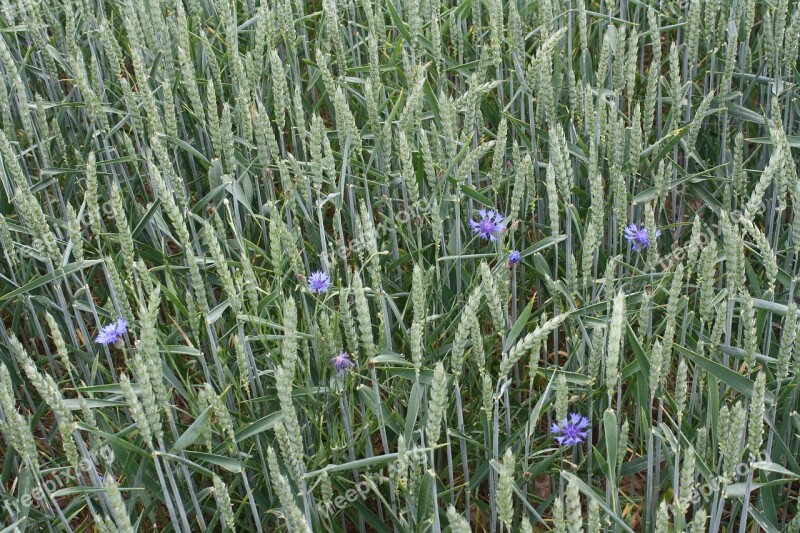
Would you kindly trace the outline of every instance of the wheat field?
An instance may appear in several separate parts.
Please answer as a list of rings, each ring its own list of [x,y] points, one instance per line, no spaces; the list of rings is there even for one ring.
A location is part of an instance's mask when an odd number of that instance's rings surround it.
[[[4,531],[499,532],[799,532],[800,524],[800,341],[798,333],[800,99],[800,3],[794,0],[583,1],[579,0],[0,0],[0,515]]]

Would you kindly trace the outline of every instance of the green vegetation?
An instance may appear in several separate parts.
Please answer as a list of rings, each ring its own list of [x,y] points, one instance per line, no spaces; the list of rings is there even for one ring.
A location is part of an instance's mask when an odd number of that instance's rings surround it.
[[[800,531],[800,347],[797,305],[800,239],[798,155],[800,4],[796,1],[702,0],[649,2],[368,0],[186,0],[0,0],[0,463],[0,518],[6,530],[129,531],[453,532]]]

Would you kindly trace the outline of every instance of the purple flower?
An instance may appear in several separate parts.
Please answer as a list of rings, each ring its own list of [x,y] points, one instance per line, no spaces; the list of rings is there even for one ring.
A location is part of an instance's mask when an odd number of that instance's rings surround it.
[[[309,288],[312,292],[319,294],[325,293],[331,286],[331,282],[330,277],[326,272],[317,271],[312,273],[308,280]]]
[[[568,419],[564,419],[560,426],[554,423],[551,428],[551,433],[555,434],[559,434],[556,439],[560,445],[566,445],[570,446],[582,443],[587,437],[590,424],[587,418],[577,413],[572,413]]]
[[[640,229],[633,223],[624,229],[624,236],[628,241],[632,243],[633,250],[638,252],[649,246],[649,239],[647,230],[643,225]],[[656,238],[660,236],[661,231],[657,230],[655,234]]]
[[[521,258],[521,255],[519,251],[515,250],[514,250],[510,253],[508,261],[510,265],[514,265],[520,262]]]
[[[339,375],[340,375],[348,371],[350,367],[354,365],[353,361],[350,358],[349,353],[345,351],[341,351],[339,354],[331,358],[331,362]]]
[[[505,223],[503,216],[493,210],[480,209],[479,213],[481,217],[480,220],[475,220],[469,221],[474,233],[483,239],[487,239],[492,241],[496,241],[498,236],[505,228]]]
[[[102,328],[95,340],[97,343],[105,345],[114,344],[122,340],[122,336],[127,332],[127,323],[125,319],[119,318],[116,322],[109,324]]]

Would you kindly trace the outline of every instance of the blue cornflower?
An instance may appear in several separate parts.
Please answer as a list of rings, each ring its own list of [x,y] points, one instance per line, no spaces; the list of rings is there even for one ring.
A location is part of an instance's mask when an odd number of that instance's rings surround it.
[[[480,220],[472,220],[470,223],[474,233],[484,239],[496,241],[498,236],[505,228],[506,223],[502,215],[493,210],[489,210],[479,209]]]
[[[577,413],[572,413],[568,419],[564,419],[560,426],[554,423],[551,428],[551,434],[561,434],[555,437],[560,445],[566,445],[570,446],[582,443],[587,437],[590,424],[587,418]]]
[[[520,262],[521,258],[521,255],[519,251],[515,250],[514,250],[510,253],[508,261],[510,265],[514,265]]]
[[[123,318],[119,318],[116,322],[109,324],[102,328],[95,340],[97,343],[105,345],[114,344],[122,340],[122,336],[127,332],[127,321]]]
[[[326,273],[321,271],[317,271],[312,273],[310,277],[308,282],[310,291],[320,294],[324,293],[331,287],[331,283],[330,276]]]
[[[338,355],[331,358],[331,362],[339,375],[344,373],[349,370],[350,367],[354,365],[353,361],[350,358],[349,353],[345,351],[341,351]]]
[[[632,224],[624,229],[624,236],[628,241],[632,243],[633,250],[638,252],[649,246],[649,239],[647,229],[644,227],[637,228],[636,224]],[[655,234],[656,238],[660,236],[661,231],[657,230]]]

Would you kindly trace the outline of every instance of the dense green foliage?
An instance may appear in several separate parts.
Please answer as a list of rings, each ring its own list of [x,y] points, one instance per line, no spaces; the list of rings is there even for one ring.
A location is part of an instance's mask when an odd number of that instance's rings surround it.
[[[800,531],[800,340],[797,333],[800,180],[797,175],[800,3],[790,0],[622,1],[518,0],[322,0],[3,0],[0,15],[0,317],[0,516],[8,530],[325,531]]]

